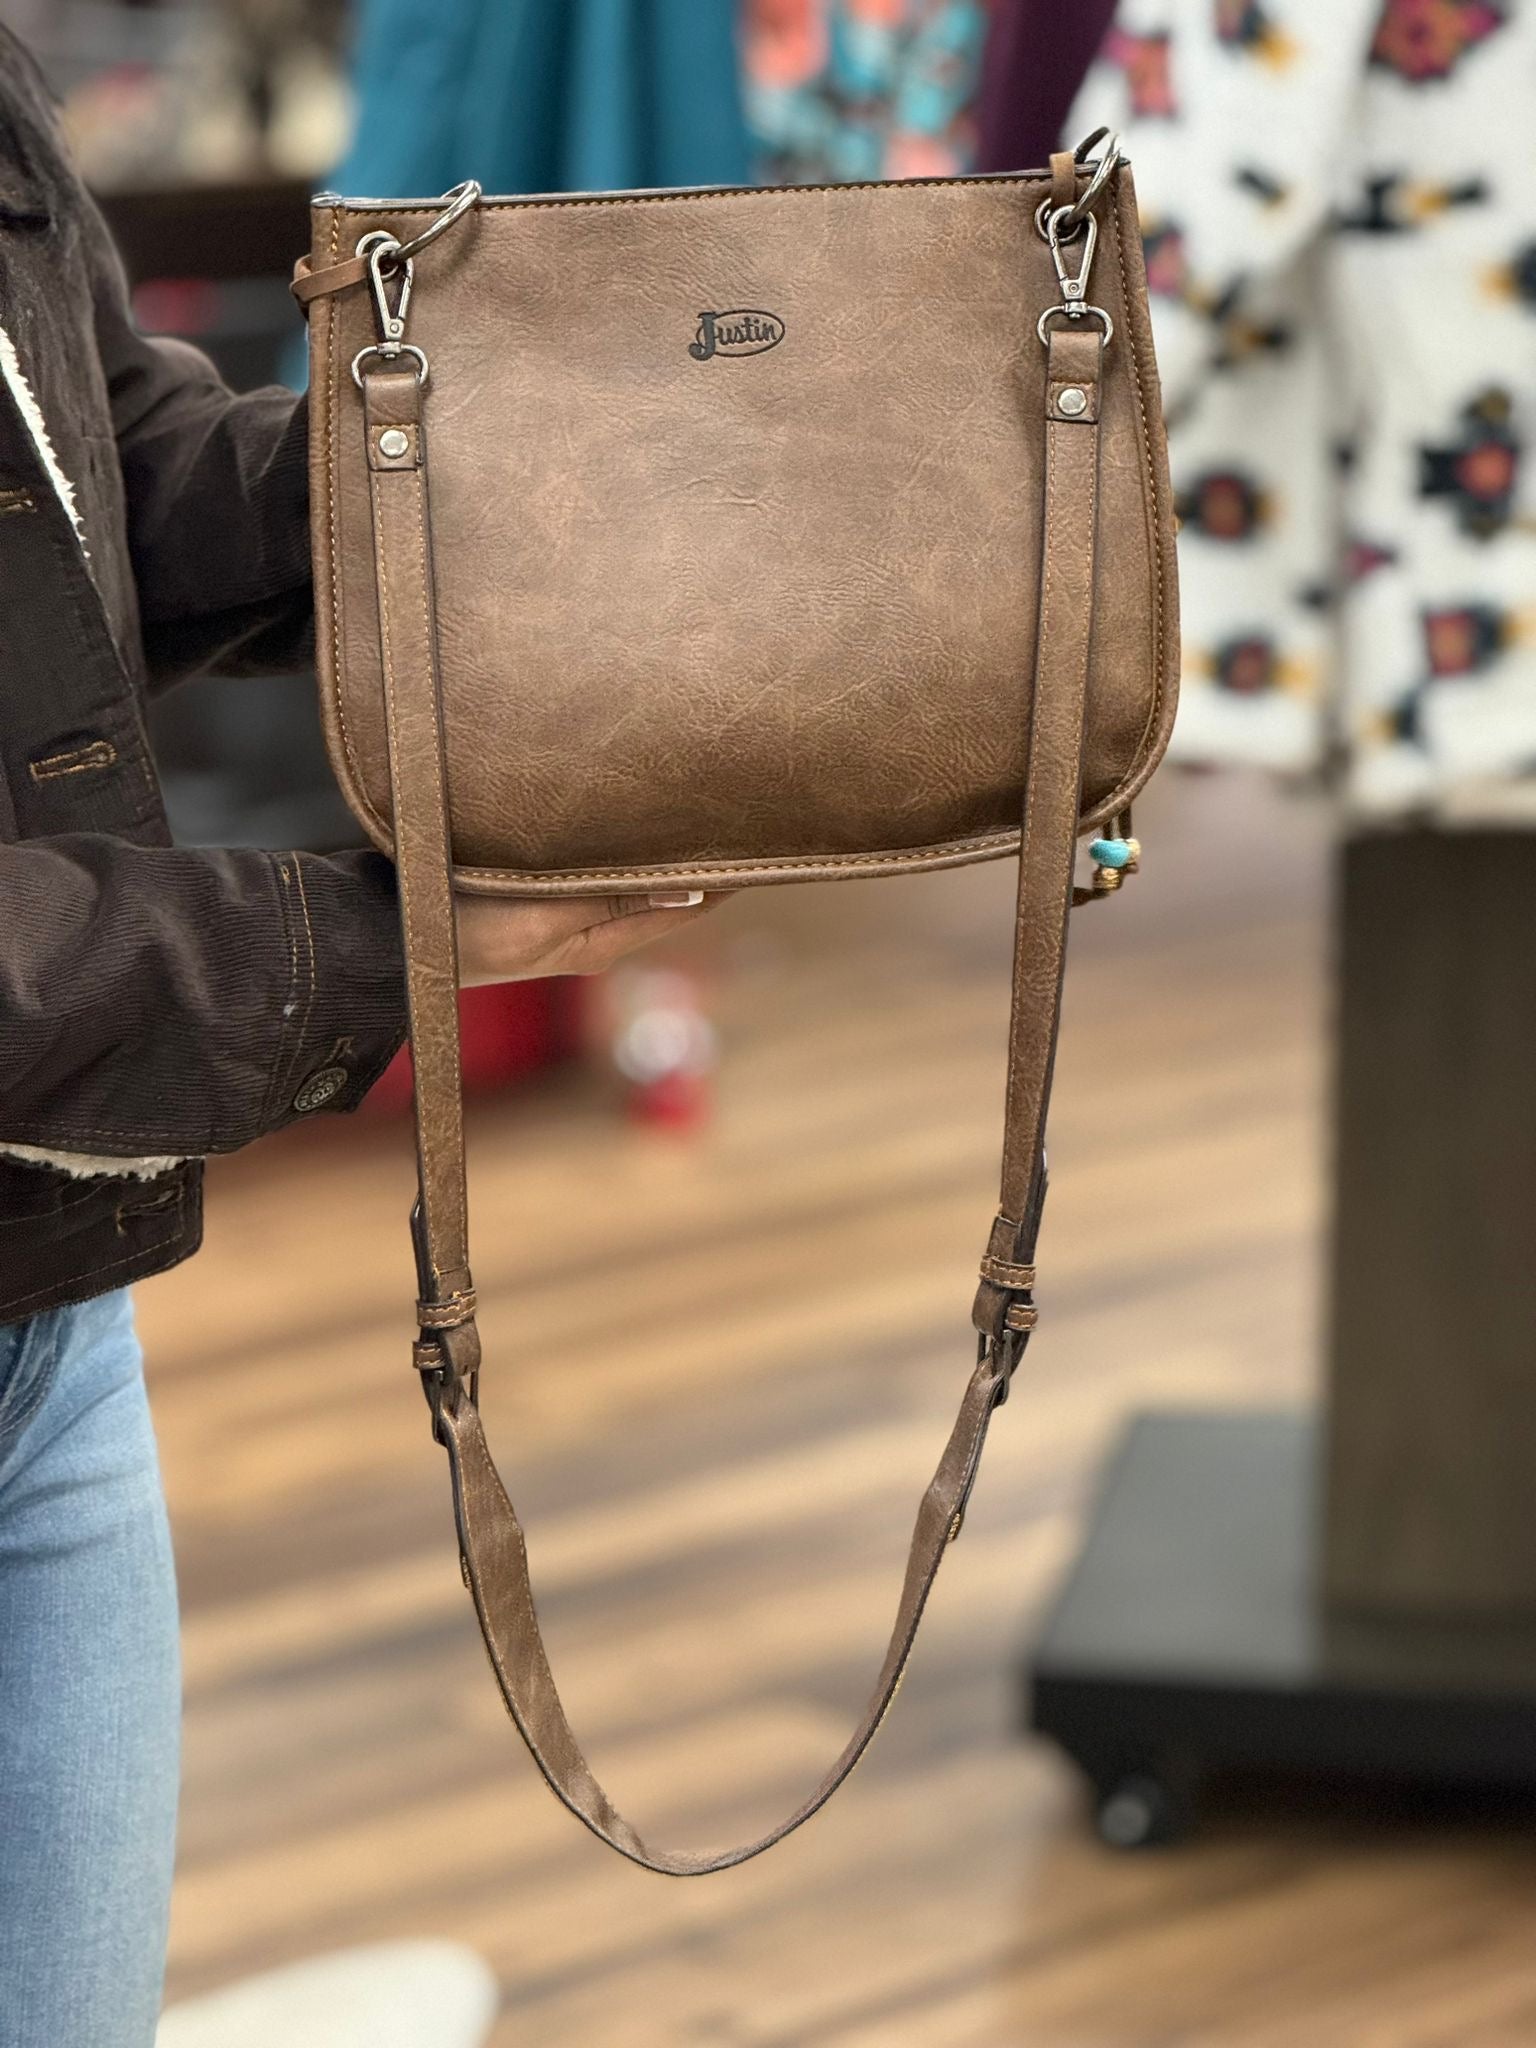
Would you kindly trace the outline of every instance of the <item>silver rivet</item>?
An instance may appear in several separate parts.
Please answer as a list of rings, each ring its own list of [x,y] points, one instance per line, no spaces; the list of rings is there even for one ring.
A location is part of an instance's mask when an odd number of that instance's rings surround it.
[[[1057,404],[1058,411],[1066,416],[1075,418],[1081,415],[1087,410],[1088,402],[1086,394],[1081,388],[1069,386],[1063,389],[1058,395]]]
[[[388,428],[379,437],[379,448],[382,455],[390,459],[400,458],[407,453],[410,445],[409,438],[405,431],[399,428]]]

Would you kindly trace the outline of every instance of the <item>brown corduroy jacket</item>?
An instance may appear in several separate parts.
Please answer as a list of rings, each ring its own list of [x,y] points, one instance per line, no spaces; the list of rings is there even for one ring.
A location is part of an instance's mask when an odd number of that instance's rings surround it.
[[[195,350],[142,337],[132,326],[121,271],[95,208],[66,164],[47,94],[22,48],[0,28],[0,1309],[0,1324],[121,1285],[182,1259],[199,1243],[201,1161],[315,1111],[353,1108],[401,1041],[405,1005],[392,869],[379,855],[203,850],[172,846],[143,725],[146,693],[200,672],[278,672],[303,663],[311,630],[304,403],[281,389],[234,397]]]

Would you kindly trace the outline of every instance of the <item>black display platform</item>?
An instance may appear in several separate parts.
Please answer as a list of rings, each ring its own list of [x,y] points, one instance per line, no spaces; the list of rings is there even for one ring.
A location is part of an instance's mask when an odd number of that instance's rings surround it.
[[[1026,1722],[1059,1743],[1083,1768],[1095,1788],[1099,1833],[1118,1847],[1174,1840],[1192,1825],[1199,1783],[1218,1771],[1254,1769],[1400,1779],[1429,1784],[1536,1787],[1536,1623],[1514,1629],[1494,1623],[1388,1625],[1324,1614],[1314,1591],[1318,1451],[1313,1423],[1297,1414],[1176,1410],[1136,1417],[1108,1467],[1082,1552],[1026,1664]]]

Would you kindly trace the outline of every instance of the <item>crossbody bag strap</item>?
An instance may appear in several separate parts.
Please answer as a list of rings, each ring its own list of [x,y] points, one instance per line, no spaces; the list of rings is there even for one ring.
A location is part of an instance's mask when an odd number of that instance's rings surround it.
[[[973,1320],[984,1341],[1015,1360],[1034,1324],[1035,1248],[1046,1189],[1045,1127],[1057,1041],[1081,793],[1082,761],[1096,578],[1101,372],[1106,337],[1093,323],[1066,320],[1048,330],[1045,447],[1046,469],[1036,671],[1020,850],[999,1208],[981,1266]]]
[[[1021,850],[1001,1222],[989,1249],[976,1318],[983,1335],[955,1425],[918,1512],[894,1628],[870,1702],[844,1749],[807,1800],[765,1835],[726,1852],[699,1854],[653,1849],[617,1811],[593,1775],[570,1728],[550,1670],[535,1611],[522,1530],[486,1444],[476,1399],[479,1350],[468,1265],[452,885],[420,384],[414,371],[376,357],[361,378],[374,520],[379,620],[415,1076],[420,1185],[417,1226],[421,1332],[414,1351],[450,1463],[462,1566],[504,1701],[548,1783],[565,1805],[605,1842],[639,1865],[670,1875],[700,1875],[739,1864],[767,1849],[817,1812],[857,1764],[891,1705],[941,1561],[961,1524],[987,1431],[1032,1324],[1032,1227],[1042,1179],[1038,1164],[1052,1060],[1078,819],[1081,751],[1094,580],[1102,336],[1092,327],[1049,329],[1041,593]]]

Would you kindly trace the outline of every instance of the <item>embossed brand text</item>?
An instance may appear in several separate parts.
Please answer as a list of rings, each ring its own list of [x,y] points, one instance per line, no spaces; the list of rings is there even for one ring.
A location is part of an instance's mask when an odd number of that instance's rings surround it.
[[[696,361],[707,361],[717,355],[739,357],[759,354],[774,347],[784,338],[785,324],[779,317],[760,309],[734,309],[720,312],[706,311],[700,313],[696,336],[689,346],[689,353]]]

